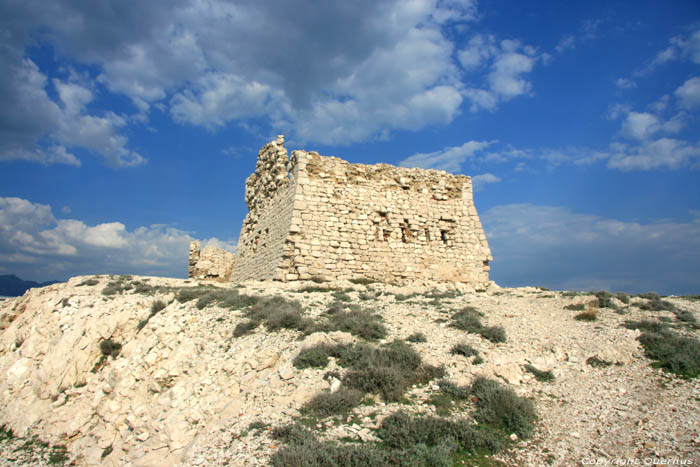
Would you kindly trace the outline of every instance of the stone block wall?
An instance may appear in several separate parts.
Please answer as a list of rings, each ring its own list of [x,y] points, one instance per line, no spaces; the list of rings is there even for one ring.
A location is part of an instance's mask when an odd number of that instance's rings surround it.
[[[443,281],[463,283],[478,287],[487,285],[491,253],[473,202],[471,178],[433,170],[400,168],[384,164],[372,165],[351,164],[335,157],[324,157],[315,152],[294,151],[289,159],[281,136],[260,150],[255,173],[246,180],[246,199],[249,209],[240,234],[235,264],[230,280],[265,279],[288,280],[319,278],[328,280],[362,278],[394,283],[410,283],[420,281]]]
[[[250,210],[244,219],[237,246],[236,265],[232,277],[233,281],[272,279],[285,280],[288,271],[279,268],[289,233],[296,190],[296,167],[294,160],[290,161],[284,145],[284,136],[278,136],[276,140],[265,145],[259,153],[255,171],[246,181],[245,200]]]
[[[202,249],[199,241],[190,242],[189,263],[188,277],[198,279],[207,279],[225,282],[230,281],[232,272],[234,267],[235,255],[225,250],[208,245]]]

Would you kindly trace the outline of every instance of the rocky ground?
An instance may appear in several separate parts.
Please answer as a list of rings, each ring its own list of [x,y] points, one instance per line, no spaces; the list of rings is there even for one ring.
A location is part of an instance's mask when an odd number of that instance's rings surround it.
[[[297,419],[301,405],[334,381],[323,376],[335,367],[298,369],[291,363],[300,350],[316,344],[356,342],[357,338],[346,332],[318,332],[305,336],[291,329],[268,332],[263,324],[249,335],[233,337],[235,327],[243,321],[241,309],[229,309],[215,302],[197,306],[197,300],[180,301],[181,289],[200,286],[199,282],[160,278],[89,276],[31,291],[19,298],[0,301],[0,424],[4,424],[0,454],[2,465],[44,465],[63,456],[50,455],[27,441],[31,436],[67,450],[66,456],[74,465],[268,465],[270,456],[282,447],[270,436],[271,429]],[[644,311],[638,307],[649,300],[634,296],[629,304],[613,297],[610,302],[615,308],[601,307],[595,295],[555,292],[532,288],[500,289],[436,294],[432,288],[379,285],[248,282],[234,289],[241,295],[280,296],[301,302],[306,316],[316,319],[335,301],[363,306],[380,314],[388,331],[386,342],[422,332],[427,342],[412,343],[427,363],[445,366],[448,380],[467,386],[478,374],[496,378],[535,402],[539,417],[534,435],[493,458],[508,465],[565,465],[594,463],[620,466],[621,459],[638,459],[637,466],[670,461],[700,464],[700,379],[680,379],[652,366],[637,338],[641,332],[620,326],[627,320],[660,319],[682,334],[699,338],[700,332],[687,322],[700,319],[700,303],[696,298],[668,297],[677,311]],[[375,430],[386,416],[400,409],[420,413],[435,413],[429,399],[440,390],[435,382],[411,389],[400,403],[363,404],[346,417],[316,421],[320,439],[373,441]],[[468,305],[482,312],[484,325],[505,327],[507,341],[499,344],[450,326],[452,314]],[[449,352],[458,343],[468,343],[479,351],[484,363]],[[538,381],[525,365],[553,373],[553,381]],[[595,321],[577,321],[576,305],[596,315]]]

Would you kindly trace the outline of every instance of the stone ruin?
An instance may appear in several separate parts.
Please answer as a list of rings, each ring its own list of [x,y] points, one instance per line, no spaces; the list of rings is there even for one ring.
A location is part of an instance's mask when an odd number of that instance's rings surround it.
[[[322,156],[313,151],[294,150],[290,158],[284,146],[284,136],[279,136],[260,150],[255,171],[246,181],[244,198],[250,210],[244,219],[235,255],[210,246],[200,249],[199,242],[193,242],[190,248],[189,278],[239,282],[247,280],[339,280],[362,279],[398,284],[441,282],[461,283],[478,289],[489,284],[489,262],[493,259],[474,204],[470,177],[433,170],[397,167],[385,164],[370,165],[352,164],[338,158]]]

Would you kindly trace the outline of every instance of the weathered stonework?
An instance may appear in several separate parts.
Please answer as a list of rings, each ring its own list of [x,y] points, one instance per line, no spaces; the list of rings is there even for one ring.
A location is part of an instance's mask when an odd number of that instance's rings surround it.
[[[476,287],[487,286],[491,253],[474,204],[470,177],[433,170],[401,168],[385,164],[370,165],[352,164],[335,157],[324,157],[315,152],[293,151],[289,159],[282,135],[264,146],[258,156],[256,170],[246,181],[245,199],[249,208],[240,234],[231,281],[272,279],[284,281],[318,278],[333,280],[364,278],[399,284],[430,281],[463,283]]]
[[[188,278],[207,279],[225,282],[230,280],[235,260],[235,255],[227,251],[208,245],[201,249],[199,241],[190,242]]]

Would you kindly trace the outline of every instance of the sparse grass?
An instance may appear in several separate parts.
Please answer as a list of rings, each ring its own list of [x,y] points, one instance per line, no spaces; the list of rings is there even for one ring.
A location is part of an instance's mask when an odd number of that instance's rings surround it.
[[[572,304],[564,306],[564,309],[574,311],[581,311],[585,309],[586,307],[587,306],[583,303],[580,303],[576,304]]]
[[[574,318],[575,320],[582,321],[589,321],[587,322],[596,321],[597,319],[597,312],[594,310],[590,310],[577,314]]]
[[[417,332],[412,334],[406,338],[406,341],[414,343],[424,343],[428,341],[427,337],[424,333],[420,332]]]
[[[540,370],[530,364],[523,365],[525,370],[534,375],[536,380],[542,382],[549,382],[554,381],[555,377],[551,370],[546,371]]]
[[[614,363],[600,358],[596,356],[592,356],[587,359],[586,362],[589,366],[596,368],[603,368],[611,366]]]

